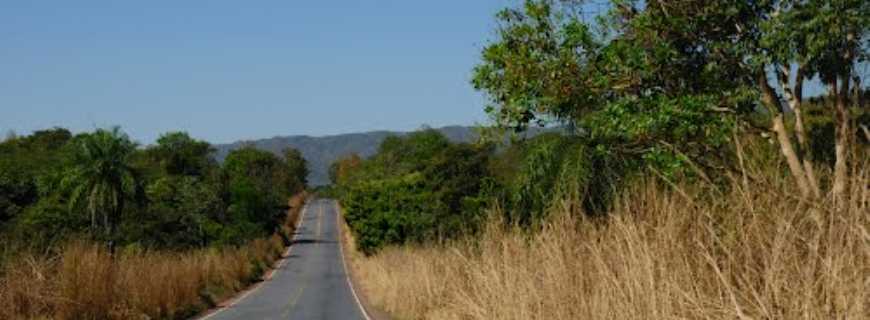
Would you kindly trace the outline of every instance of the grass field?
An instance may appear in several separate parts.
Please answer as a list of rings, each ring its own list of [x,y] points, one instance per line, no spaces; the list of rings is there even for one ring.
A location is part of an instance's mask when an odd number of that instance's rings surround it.
[[[112,256],[105,249],[105,245],[89,242],[79,241],[68,243],[56,256],[25,255],[6,266],[0,278],[0,319],[181,319],[189,317],[226,299],[256,281],[280,258],[288,242],[280,235],[276,234],[268,238],[255,240],[242,247],[210,248],[181,252],[169,252],[134,250],[123,250]],[[290,200],[291,208],[283,230],[285,235],[291,235],[305,197],[297,196]]]
[[[581,218],[567,202],[555,206],[551,219],[538,230],[528,232],[502,227],[502,222],[494,218],[481,238],[436,245],[390,247],[371,257],[354,256],[353,265],[371,302],[402,319],[870,319],[870,175],[865,164],[851,179],[851,199],[846,210],[834,213],[828,200],[802,202],[789,181],[759,172],[751,183],[743,184],[738,176],[727,191],[693,185],[674,185],[661,182],[642,182],[624,193],[606,219]]]

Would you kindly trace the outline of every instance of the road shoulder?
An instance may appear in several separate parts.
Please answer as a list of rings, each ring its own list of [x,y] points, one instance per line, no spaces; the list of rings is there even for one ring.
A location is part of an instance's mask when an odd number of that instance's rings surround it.
[[[348,227],[343,217],[343,211],[340,205],[336,199],[335,204],[335,211],[336,209],[340,236],[340,245],[342,253],[342,258],[352,292],[363,310],[367,319],[372,320],[391,320],[389,314],[374,306],[370,301],[362,288],[357,274],[354,270],[350,255],[354,252],[353,240]]]
[[[288,260],[293,248],[293,241],[296,239],[297,233],[304,221],[304,216],[310,201],[314,199],[306,194],[301,206],[296,213],[293,221],[291,222],[293,227],[290,243],[282,254],[282,257],[273,263],[267,271],[261,276],[259,280],[218,302],[212,307],[203,311],[190,319],[203,320],[209,319],[219,314],[223,311],[242,301],[250,295],[258,291],[266,282],[272,278],[275,274]]]

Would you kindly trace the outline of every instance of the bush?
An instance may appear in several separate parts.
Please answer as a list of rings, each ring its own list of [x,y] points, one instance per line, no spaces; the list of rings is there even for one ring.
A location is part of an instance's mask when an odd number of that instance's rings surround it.
[[[402,243],[410,241],[419,242],[435,238],[453,238],[463,234],[475,232],[483,210],[490,202],[485,193],[489,185],[488,162],[493,151],[493,147],[485,145],[453,144],[435,130],[425,130],[404,136],[387,138],[374,156],[366,161],[351,156],[334,164],[338,192],[344,205],[348,223],[360,242],[358,247],[367,253],[372,253],[384,245]]]
[[[369,254],[381,247],[388,244],[400,244],[411,240],[421,241],[434,233],[435,219],[434,194],[425,188],[422,174],[416,173],[404,176],[370,181],[364,181],[347,187],[346,196],[342,202],[346,213],[345,218],[357,236],[359,248]]]

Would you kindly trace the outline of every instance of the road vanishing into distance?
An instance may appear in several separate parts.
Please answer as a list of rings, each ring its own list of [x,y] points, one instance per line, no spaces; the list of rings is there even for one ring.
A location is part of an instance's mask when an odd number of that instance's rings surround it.
[[[342,257],[337,205],[334,200],[318,199],[309,202],[302,211],[301,224],[295,235],[287,258],[281,263],[272,276],[250,291],[241,295],[230,305],[198,318],[202,320],[236,320],[309,319],[340,320],[367,319],[350,284]]]

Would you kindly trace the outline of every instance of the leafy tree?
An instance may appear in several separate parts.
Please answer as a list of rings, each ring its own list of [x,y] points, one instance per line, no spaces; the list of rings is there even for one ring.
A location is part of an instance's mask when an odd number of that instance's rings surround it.
[[[848,107],[859,104],[860,98],[858,92],[861,85],[861,77],[855,68],[867,61],[870,36],[870,2],[858,0],[835,0],[831,1],[811,0],[766,1],[767,10],[761,13],[759,48],[754,56],[758,69],[758,82],[764,103],[770,113],[774,114],[772,129],[777,135],[782,151],[803,195],[818,197],[821,193],[813,168],[814,163],[811,157],[803,113],[803,87],[808,79],[818,77],[828,88],[828,95],[833,98],[833,118],[835,126],[835,159],[832,192],[838,204],[844,203],[849,157],[855,132],[851,125],[854,120]],[[794,130],[797,141],[795,145],[783,119],[788,110],[794,113]]]
[[[601,46],[590,28],[579,19],[581,7],[576,3],[548,1],[526,1],[521,9],[507,8],[495,15],[499,23],[496,32],[497,40],[483,48],[482,61],[474,70],[472,83],[476,89],[484,91],[492,102],[486,109],[498,124],[519,130],[525,129],[532,122],[543,124],[554,121],[569,123],[599,103],[589,84],[591,80],[584,72],[587,63]]]
[[[29,136],[17,137],[0,144],[0,241],[42,250],[67,239],[72,235],[85,234],[107,241],[112,250],[117,245],[143,245],[148,247],[174,249],[218,245],[237,245],[273,231],[281,219],[288,194],[304,188],[305,163],[298,153],[288,152],[293,165],[270,153],[248,148],[232,152],[223,167],[213,160],[213,149],[208,143],[190,138],[186,133],[175,132],[162,135],[155,145],[141,150],[118,127],[107,130],[101,129],[73,137],[68,130],[59,128],[37,131]]]
[[[333,184],[345,184],[349,178],[352,171],[360,166],[362,161],[358,154],[354,153],[340,158],[330,165],[329,172],[330,179]]]
[[[204,177],[218,165],[212,157],[215,150],[209,143],[193,139],[186,132],[170,132],[160,136],[157,141],[157,145],[148,149],[147,152],[153,161],[157,162],[162,170],[169,175],[182,175]]]
[[[37,202],[24,208],[22,213],[16,220],[8,235],[17,239],[26,239],[21,243],[33,249],[41,250],[63,242],[71,236],[81,235],[88,231],[90,222],[85,215],[75,214],[70,214],[69,209],[62,195],[52,194],[39,198]]]
[[[279,225],[282,214],[281,209],[290,194],[289,186],[290,176],[286,163],[272,153],[256,149],[252,147],[246,147],[230,152],[224,162],[223,173],[225,177],[230,198],[229,203],[228,215],[234,225],[238,226],[243,238],[247,237],[252,234],[261,235],[273,231]]]
[[[309,174],[308,162],[307,161],[299,150],[291,148],[283,149],[284,161],[287,165],[289,174],[291,178],[291,185],[288,187],[294,192],[298,192],[305,188],[308,183],[307,178]]]
[[[521,8],[504,10],[498,14],[497,39],[484,48],[481,62],[474,70],[473,86],[487,94],[492,104],[486,109],[499,125],[522,130],[529,124],[556,122],[579,126],[578,135],[592,141],[591,150],[605,149],[623,159],[640,159],[639,168],[651,167],[668,174],[696,172],[698,168],[709,171],[728,166],[732,159],[725,148],[734,130],[749,127],[759,114],[771,120],[761,130],[773,130],[803,196],[820,195],[810,160],[804,156],[808,147],[800,104],[804,82],[816,76],[829,87],[829,95],[835,99],[833,114],[837,129],[833,188],[835,198],[842,198],[849,146],[855,135],[848,106],[856,104],[861,78],[854,69],[867,59],[869,4],[862,0],[817,1],[736,1],[667,0],[648,3],[637,1],[613,0],[609,11],[600,15],[596,25],[582,19],[582,7],[575,1],[527,0]],[[783,121],[793,110],[796,125],[788,126]],[[799,143],[794,146],[790,127],[794,128]]]
[[[378,249],[389,244],[402,244],[409,241],[423,241],[435,234],[436,217],[432,206],[435,201],[433,193],[424,187],[423,177],[419,172],[405,175],[373,180],[362,180],[352,184],[344,186],[345,190],[342,202],[345,212],[345,217],[351,229],[357,237],[357,243],[362,251],[368,254],[373,254]]]
[[[488,187],[492,185],[489,179],[489,162],[495,147],[488,145],[452,144],[442,134],[434,130],[422,130],[402,136],[386,138],[374,156],[364,160],[352,155],[333,163],[332,175],[338,186],[349,225],[358,237],[358,243],[363,251],[370,253],[387,244],[398,244],[410,241],[423,241],[435,238],[450,238],[476,231],[482,217],[482,209],[490,203]]]
[[[50,188],[40,188],[40,182],[56,172],[62,161],[58,161],[64,153],[64,148],[72,136],[68,130],[60,128],[36,131],[29,136],[17,137],[0,143],[0,225],[24,212],[27,207],[37,202],[40,196],[40,189],[46,192]]]
[[[709,155],[719,153],[734,123],[723,111],[752,108],[741,80],[746,78],[720,43],[732,40],[734,26],[698,23],[688,17],[706,12],[723,12],[712,18],[726,21],[742,14],[745,9],[725,10],[719,2],[687,2],[679,8],[658,9],[654,5],[641,12],[626,1],[615,1],[613,10],[597,26],[582,20],[581,6],[574,2],[536,1],[528,0],[521,9],[505,9],[496,16],[499,21],[498,38],[483,50],[481,64],[474,69],[473,85],[488,95],[492,103],[487,109],[499,125],[522,130],[531,122],[545,124],[554,121],[580,127],[577,133],[626,157],[655,158],[665,162],[659,169],[681,169],[680,163],[690,160],[706,163]]]
[[[138,187],[137,174],[128,162],[130,156],[136,148],[136,143],[132,142],[126,134],[121,131],[119,127],[115,127],[109,130],[99,129],[92,133],[83,135],[76,140],[71,167],[61,184],[70,191],[70,210],[74,209],[83,203],[90,217],[92,227],[95,231],[99,225],[104,229],[104,235],[109,245],[110,249],[114,249],[114,243],[115,231],[128,200],[134,198],[138,193]]]
[[[448,139],[442,134],[436,130],[432,129],[425,129],[410,133],[405,136],[395,136],[387,137],[379,147],[376,157],[378,158],[377,162],[381,163],[383,168],[386,172],[407,173],[421,170],[430,159],[440,152],[449,147],[450,143]]]
[[[426,161],[425,167],[420,171],[425,179],[424,186],[427,192],[431,192],[434,201],[432,210],[436,220],[434,233],[441,238],[450,238],[468,232],[474,231],[481,221],[482,211],[489,203],[488,195],[484,193],[489,175],[488,166],[493,150],[492,145],[474,145],[462,143],[451,144]]]
[[[203,182],[200,178],[189,176],[166,176],[160,178],[148,185],[145,191],[149,205],[143,209],[138,218],[130,221],[125,226],[125,233],[129,242],[140,242],[150,246],[166,248],[191,247],[198,247],[205,246],[216,241],[226,241],[221,239],[222,217],[225,204],[219,196],[218,190],[211,185]]]

